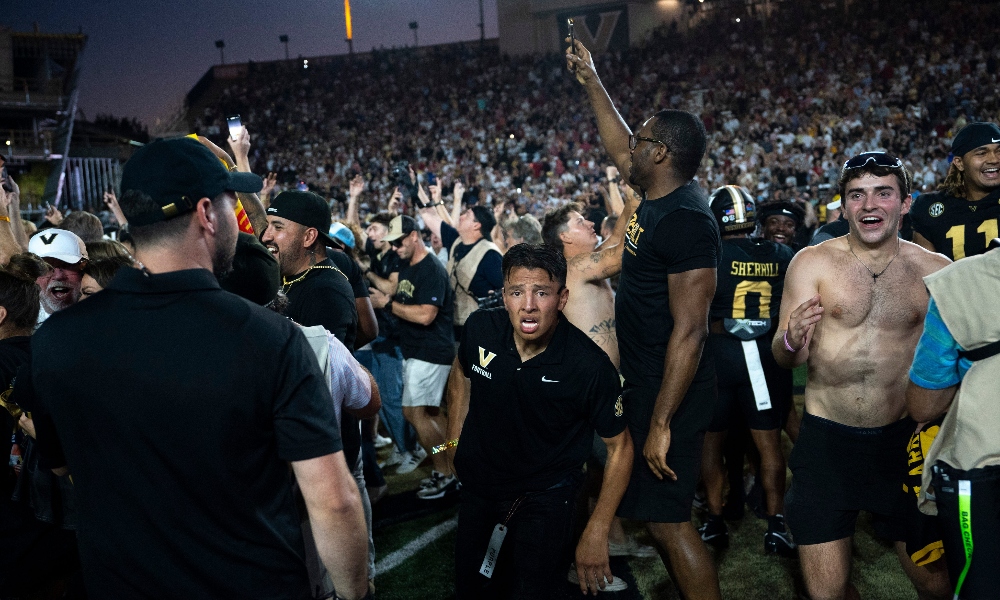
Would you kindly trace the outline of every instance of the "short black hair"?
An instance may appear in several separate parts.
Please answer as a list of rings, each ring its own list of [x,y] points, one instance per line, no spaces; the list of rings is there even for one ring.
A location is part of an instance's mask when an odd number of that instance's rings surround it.
[[[705,127],[701,119],[697,116],[689,112],[680,110],[661,110],[654,115],[655,119],[651,127],[651,131],[654,138],[663,142],[668,148],[673,157],[673,165],[678,176],[686,180],[694,179],[707,148],[707,135]]]
[[[481,226],[480,232],[487,241],[492,241],[492,231],[496,225],[496,220],[491,210],[483,206],[476,205],[469,208],[474,218]]]
[[[388,228],[390,226],[391,222],[396,216],[388,212],[384,211],[376,214],[371,217],[369,221],[369,225],[374,224],[379,224],[383,225]]]
[[[116,256],[112,256],[88,262],[84,269],[84,273],[94,279],[102,289],[107,287],[120,269],[123,267],[129,267],[133,266],[133,262],[131,258]]]
[[[520,243],[508,249],[502,260],[502,275],[506,283],[513,268],[541,269],[547,272],[551,280],[559,284],[560,289],[565,286],[567,274],[567,263],[561,251],[550,245]]]
[[[169,219],[140,226],[135,226],[130,223],[128,228],[132,238],[132,242],[136,249],[143,248],[149,245],[157,245],[169,239],[178,237],[186,230],[195,211],[190,211]],[[145,214],[162,210],[162,206],[150,196],[136,189],[125,190],[119,201],[123,214]],[[211,200],[213,207],[218,208],[218,203],[229,194],[234,193],[225,191]]]
[[[881,177],[892,175],[896,177],[901,196],[901,200],[906,198],[910,193],[911,189],[912,177],[905,165],[901,165],[898,167],[886,167],[873,164],[866,164],[860,167],[851,169],[842,169],[838,182],[838,188],[843,202],[846,197],[846,185],[851,181],[866,175],[877,177]]]

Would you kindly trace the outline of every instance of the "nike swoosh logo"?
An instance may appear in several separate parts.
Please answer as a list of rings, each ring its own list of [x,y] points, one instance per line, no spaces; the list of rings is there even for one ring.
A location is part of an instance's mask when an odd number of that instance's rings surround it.
[[[547,379],[544,375],[541,380],[542,380],[542,382],[554,383],[558,383],[560,381]]]
[[[1000,139],[992,139],[991,137],[991,143],[1000,143]]]

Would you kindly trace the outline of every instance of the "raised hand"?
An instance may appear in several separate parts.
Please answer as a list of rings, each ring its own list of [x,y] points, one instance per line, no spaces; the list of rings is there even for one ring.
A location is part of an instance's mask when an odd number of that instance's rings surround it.
[[[576,75],[577,80],[582,84],[587,84],[598,79],[595,66],[591,54],[579,40],[575,40],[575,53],[569,48],[566,49],[567,68]],[[568,36],[564,41],[569,42],[573,41]]]
[[[357,199],[364,190],[365,184],[364,178],[360,174],[356,174],[349,182],[349,195],[350,199]]]
[[[267,176],[263,181],[263,186],[259,196],[262,200],[269,197],[276,185],[277,179],[277,175],[273,172],[269,172]]]

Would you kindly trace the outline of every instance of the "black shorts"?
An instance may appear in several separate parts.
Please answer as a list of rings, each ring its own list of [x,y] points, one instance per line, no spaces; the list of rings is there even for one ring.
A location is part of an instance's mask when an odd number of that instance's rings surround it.
[[[804,413],[799,438],[788,460],[792,475],[791,486],[786,496],[786,521],[796,542],[801,545],[821,544],[853,536],[858,513],[863,510],[873,514],[877,536],[894,541],[904,540],[905,510],[900,492],[905,479],[906,463],[900,448],[905,446],[916,424],[908,417],[886,426],[874,428],[856,428]]]
[[[758,411],[741,340],[726,334],[712,334],[712,343],[706,345],[706,351],[713,352],[717,373],[719,398],[716,411],[708,431],[715,432],[727,431],[735,423],[733,417],[736,411],[742,414],[751,430],[773,430],[783,428],[793,397],[792,370],[780,368],[774,359],[767,334],[756,340],[772,408]]]
[[[634,464],[628,487],[618,509],[618,516],[642,521],[664,523],[680,523],[690,521],[695,489],[699,479],[703,439],[715,409],[716,389],[714,385],[696,390],[689,390],[671,421],[671,441],[666,460],[668,465],[677,475],[677,481],[657,479],[646,462],[643,453],[658,389],[638,387],[626,384],[623,394],[623,401],[634,448]]]
[[[940,429],[944,416],[924,425],[920,432],[914,432],[911,436],[906,452],[908,462],[906,479],[902,489],[906,523],[905,538],[906,551],[913,563],[919,566],[925,566],[942,558],[944,552],[941,523],[938,518],[923,514],[918,507],[918,501],[923,471],[925,467],[924,458]]]
[[[933,482],[939,519],[942,527],[946,561],[951,582],[955,586],[966,563],[966,558],[961,529],[958,495],[958,481],[967,480],[971,482],[970,507],[968,518],[970,524],[973,550],[972,561],[958,596],[961,600],[977,600],[985,598],[996,598],[1000,589],[1000,524],[1000,465],[964,471],[953,469],[939,460],[934,467]]]

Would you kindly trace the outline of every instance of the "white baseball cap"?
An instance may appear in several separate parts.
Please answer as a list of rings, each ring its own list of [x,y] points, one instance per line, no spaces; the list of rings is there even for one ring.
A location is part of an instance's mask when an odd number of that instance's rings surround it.
[[[88,258],[86,247],[82,239],[70,231],[60,229],[51,228],[40,231],[30,238],[28,251],[42,258],[50,258],[70,264],[76,264]]]

